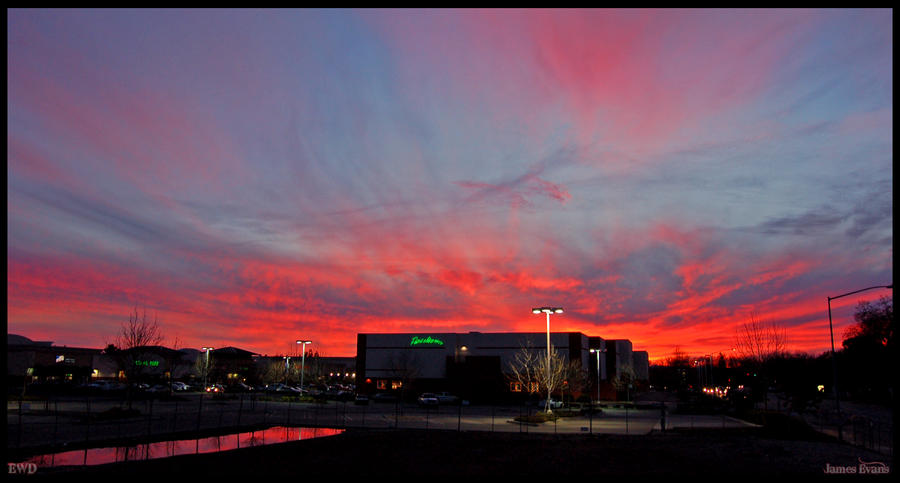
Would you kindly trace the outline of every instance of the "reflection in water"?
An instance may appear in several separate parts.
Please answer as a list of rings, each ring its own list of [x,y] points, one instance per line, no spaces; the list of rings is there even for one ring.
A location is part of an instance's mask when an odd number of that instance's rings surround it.
[[[128,461],[162,458],[180,455],[210,453],[248,447],[309,439],[340,434],[344,430],[325,428],[274,427],[265,430],[188,440],[166,441],[123,447],[95,448],[35,456],[25,461],[42,467],[65,466],[96,465]]]

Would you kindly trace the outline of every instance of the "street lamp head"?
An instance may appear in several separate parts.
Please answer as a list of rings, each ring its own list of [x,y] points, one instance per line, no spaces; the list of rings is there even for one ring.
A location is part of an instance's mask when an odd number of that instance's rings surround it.
[[[203,352],[204,351],[208,351],[207,352],[212,350],[215,348],[211,347],[202,347]]]
[[[299,344],[309,344],[313,341],[303,340],[297,340],[296,343]]]
[[[533,308],[532,311],[534,314],[545,313],[563,313],[563,309],[558,307],[541,307],[537,308]]]

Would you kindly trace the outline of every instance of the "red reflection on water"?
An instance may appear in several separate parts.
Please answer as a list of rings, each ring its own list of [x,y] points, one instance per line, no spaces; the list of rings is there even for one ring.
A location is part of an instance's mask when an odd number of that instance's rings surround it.
[[[166,441],[130,446],[95,448],[34,456],[25,461],[43,467],[96,465],[138,460],[162,458],[181,455],[210,453],[248,447],[302,440],[335,435],[345,431],[340,429],[318,428],[275,427],[263,430],[197,439]]]

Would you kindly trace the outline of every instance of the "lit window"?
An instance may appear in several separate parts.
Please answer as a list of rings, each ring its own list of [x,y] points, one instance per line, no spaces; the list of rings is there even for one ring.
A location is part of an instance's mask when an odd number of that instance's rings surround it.
[[[510,382],[510,391],[513,392],[522,392],[522,384],[518,382]]]
[[[401,388],[402,386],[402,382],[397,380],[392,380],[391,383],[391,389],[396,390]]]

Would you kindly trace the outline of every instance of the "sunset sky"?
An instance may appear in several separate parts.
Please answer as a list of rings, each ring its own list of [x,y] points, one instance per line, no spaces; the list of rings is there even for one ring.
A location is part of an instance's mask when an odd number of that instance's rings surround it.
[[[740,325],[754,317],[786,328],[790,350],[819,354],[829,347],[827,297],[892,282],[892,10],[461,11],[451,10],[13,10],[8,10],[7,259],[8,332],[68,346],[104,347],[136,308],[158,318],[170,345],[177,336],[180,347],[234,346],[268,355],[296,351],[296,339],[312,339],[311,349],[328,356],[355,356],[357,332],[543,332],[546,319],[530,312],[537,305],[562,306],[566,313],[552,316],[552,329],[629,340],[656,361],[679,349],[692,354],[728,351]],[[856,303],[893,294],[882,288],[833,302],[837,338],[851,324]]]

